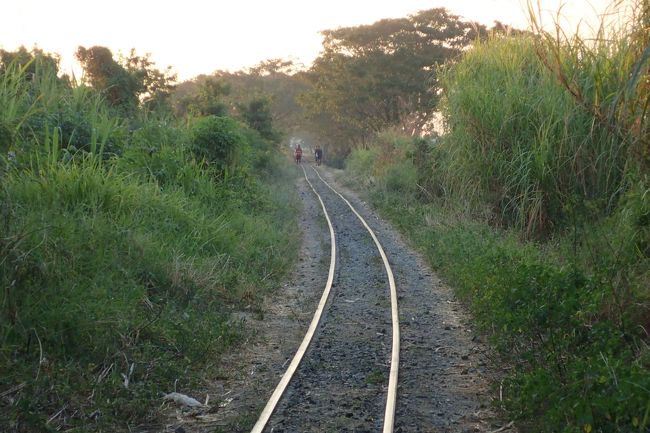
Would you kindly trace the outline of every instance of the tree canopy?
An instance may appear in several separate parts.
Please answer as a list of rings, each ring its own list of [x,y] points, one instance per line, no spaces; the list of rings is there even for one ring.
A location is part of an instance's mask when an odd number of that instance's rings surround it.
[[[58,73],[60,59],[59,55],[45,52],[38,48],[34,48],[28,51],[23,45],[14,51],[7,51],[0,48],[0,73],[4,72],[11,64],[24,69],[28,77],[33,77],[37,68],[48,68]]]
[[[190,114],[211,115],[232,115],[259,132],[261,136],[272,141],[278,141],[280,137],[279,130],[291,135],[302,123],[302,106],[298,104],[298,96],[309,89],[310,85],[304,78],[301,65],[296,65],[291,60],[275,59],[268,59],[249,69],[235,72],[217,71],[211,75],[202,75],[178,85],[173,94],[173,106],[178,115]]]
[[[168,67],[164,72],[155,68],[149,54],[138,56],[132,48],[129,57],[120,56],[119,61],[114,59],[113,54],[107,47],[95,46],[88,48],[79,46],[75,55],[85,71],[85,79],[91,86],[104,94],[110,104],[125,111],[131,111],[141,103],[153,107],[160,105],[167,100],[171,92],[176,77]]]
[[[307,74],[314,88],[303,96],[302,101],[314,124],[323,123],[318,128],[329,131],[336,130],[343,134],[346,142],[352,145],[359,145],[378,132],[388,127],[399,127],[413,134],[421,133],[431,122],[440,94],[436,76],[436,67],[459,55],[463,49],[478,37],[487,33],[484,26],[464,21],[442,8],[423,11],[405,18],[385,19],[372,24],[324,31],[323,51]]]

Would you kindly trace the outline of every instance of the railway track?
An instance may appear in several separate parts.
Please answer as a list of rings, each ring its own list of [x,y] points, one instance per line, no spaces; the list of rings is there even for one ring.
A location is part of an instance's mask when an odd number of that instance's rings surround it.
[[[351,191],[344,189],[345,199],[325,183],[336,185],[330,170],[321,166],[317,172],[310,168],[305,171],[305,179],[296,186],[304,204],[300,230],[303,236],[301,255],[290,278],[269,303],[262,318],[248,317],[248,324],[255,337],[243,344],[242,349],[222,359],[224,370],[206,391],[220,404],[188,412],[178,409],[172,413],[166,432],[208,433],[217,432],[248,433],[257,419],[253,432],[270,433],[346,432],[445,433],[516,432],[499,420],[490,408],[490,400],[501,397],[489,394],[490,355],[473,329],[469,318],[448,287],[440,282],[421,256],[408,246],[391,226],[383,221]],[[381,253],[378,245],[390,255],[391,278],[385,266],[386,254]],[[399,289],[399,330],[397,326],[395,286]],[[375,236],[370,234],[357,214],[371,224]],[[311,336],[302,338],[307,327]]]
[[[400,341],[399,320],[395,279],[385,252],[378,238],[365,220],[348,200],[323,179],[316,169],[303,167],[305,179],[320,202],[329,229],[331,241],[330,263],[327,281],[315,313],[303,340],[250,433],[277,432],[338,431],[379,431],[389,433],[393,431],[396,404]],[[374,248],[367,248],[368,244],[374,244]]]

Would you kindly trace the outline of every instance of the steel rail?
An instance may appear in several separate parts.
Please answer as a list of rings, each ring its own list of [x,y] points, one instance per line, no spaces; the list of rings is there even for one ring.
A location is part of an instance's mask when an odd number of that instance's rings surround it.
[[[323,200],[307,177],[305,169],[301,167],[306,180],[312,190],[319,200],[329,227],[331,242],[331,257],[328,278],[324,291],[308,330],[292,361],[274,391],[250,433],[262,433],[290,381],[298,367],[312,339],[319,322],[328,299],[333,281],[336,262],[336,246],[334,230]],[[393,433],[399,365],[399,348],[400,344],[398,311],[396,287],[393,274],[387,257],[380,242],[374,232],[363,218],[346,198],[332,187],[328,182],[324,180],[318,171],[313,166],[312,169],[323,183],[343,200],[362,223],[373,239],[382,259],[388,279],[391,297],[392,338],[391,362],[385,412],[382,433]]]
[[[346,203],[362,223],[370,234],[373,239],[382,258],[388,279],[391,297],[392,337],[392,343],[391,362],[387,395],[387,400],[384,418],[383,433],[392,433],[394,425],[394,418],[396,403],[397,386],[399,369],[399,354],[400,346],[399,319],[396,287],[393,274],[386,255],[381,244],[374,232],[369,226],[365,220],[356,210],[348,200],[321,177],[320,173],[313,167],[312,168],[323,183],[326,185]]]
[[[312,339],[319,322],[328,299],[333,281],[336,261],[336,244],[333,226],[323,201],[307,177],[305,169],[301,167],[308,184],[319,200],[329,227],[331,242],[331,253],[330,264],[327,282],[324,290],[307,332],[303,340],[289,366],[274,391],[253,428],[250,433],[262,433],[266,425],[302,359]]]

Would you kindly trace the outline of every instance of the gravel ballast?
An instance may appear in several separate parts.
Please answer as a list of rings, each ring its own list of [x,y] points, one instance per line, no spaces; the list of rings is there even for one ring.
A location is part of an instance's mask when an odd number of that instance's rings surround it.
[[[376,432],[382,429],[390,365],[391,331],[389,287],[382,261],[372,238],[347,205],[318,179],[311,167],[305,166],[308,177],[324,201],[336,233],[337,265],[329,300],[311,345],[264,432]],[[318,167],[320,174],[350,201],[371,227],[382,244],[392,268],[397,286],[401,337],[400,367],[394,432],[465,432],[514,431],[500,428],[504,422],[498,420],[491,409],[489,381],[493,376],[487,349],[472,328],[467,314],[450,289],[443,284],[391,226],[382,220],[354,193],[337,184],[332,170]],[[263,319],[251,314],[241,314],[252,334],[239,352],[225,357],[222,377],[198,393],[210,395],[216,406],[202,411],[184,412],[178,408],[170,418],[167,431],[226,432],[247,432],[252,427],[302,340],[327,280],[330,247],[329,234],[319,202],[303,178],[297,186],[304,207],[300,227],[304,237],[299,260],[289,282],[268,302]]]

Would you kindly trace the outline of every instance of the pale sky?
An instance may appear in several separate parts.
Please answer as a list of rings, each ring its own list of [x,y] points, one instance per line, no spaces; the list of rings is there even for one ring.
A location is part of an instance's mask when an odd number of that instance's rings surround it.
[[[322,39],[319,31],[333,28],[370,24],[382,18],[397,18],[435,7],[445,7],[451,12],[470,20],[492,25],[495,19],[522,29],[527,27],[526,0],[336,0],[320,1],[298,0],[102,0],[4,0],[1,8],[0,49],[13,50],[22,45],[30,48],[35,45],[48,52],[62,55],[62,69],[68,73],[74,64],[73,55],[79,45],[87,47],[98,45],[109,47],[116,55],[119,50],[126,54],[134,47],[139,55],[151,52],[151,58],[162,69],[170,64],[181,80],[201,74],[209,74],[219,69],[238,70],[271,58],[289,58],[308,65],[320,53]],[[598,14],[604,12],[610,0],[539,0],[546,11],[556,11],[560,3],[569,28],[574,28],[579,21],[594,22]]]

